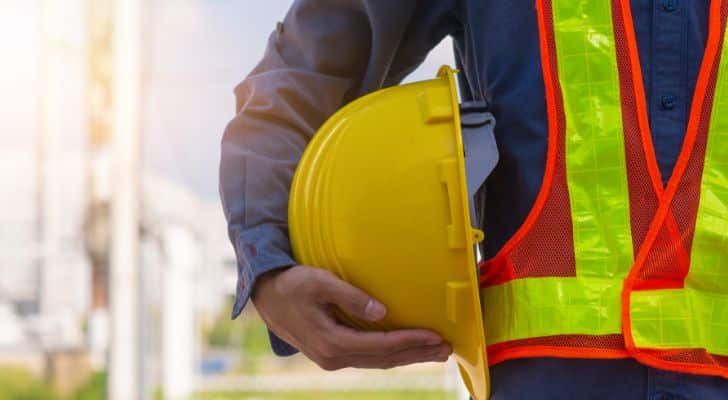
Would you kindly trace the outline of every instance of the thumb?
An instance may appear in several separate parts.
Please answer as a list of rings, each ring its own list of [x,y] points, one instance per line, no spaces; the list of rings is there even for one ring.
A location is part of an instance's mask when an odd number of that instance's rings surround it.
[[[370,321],[374,321],[381,320],[386,314],[386,307],[381,303],[360,289],[353,286],[337,277],[333,274],[326,274],[321,283],[321,292],[324,301],[338,306],[341,310],[350,315],[363,320]]]

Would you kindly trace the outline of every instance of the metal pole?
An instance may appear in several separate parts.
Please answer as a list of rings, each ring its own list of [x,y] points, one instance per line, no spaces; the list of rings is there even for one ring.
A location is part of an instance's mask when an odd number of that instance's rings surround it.
[[[38,103],[39,107],[38,141],[36,148],[37,178],[36,207],[36,234],[40,245],[37,254],[37,311],[42,314],[55,313],[55,299],[54,280],[58,275],[61,264],[57,258],[63,247],[64,226],[65,222],[62,201],[64,190],[64,173],[67,169],[62,159],[64,134],[69,127],[65,106],[68,102],[65,82],[70,71],[68,67],[72,59],[75,40],[72,33],[67,27],[68,19],[80,11],[78,1],[58,0],[42,0],[38,3],[40,16],[39,89]]]
[[[63,90],[61,84],[64,71],[64,46],[67,38],[63,29],[62,13],[58,9],[63,6],[59,0],[43,0],[40,4],[41,25],[40,78],[40,90],[42,94],[39,99],[40,107],[39,135],[36,156],[38,171],[37,206],[37,235],[39,242],[37,285],[37,304],[39,313],[48,313],[51,305],[48,297],[49,279],[55,264],[52,257],[58,251],[60,235],[59,216],[60,210],[58,205],[61,191],[58,172],[59,162],[59,148],[63,123],[62,103],[64,104]]]
[[[140,56],[141,0],[118,0],[114,2],[113,73],[113,119],[112,128],[114,161],[112,209],[111,278],[111,336],[108,396],[109,400],[134,400],[142,398],[141,388],[139,288],[140,192],[140,114],[139,110],[140,88]]]
[[[35,238],[38,250],[34,252],[36,274],[35,285],[35,296],[34,313],[39,313],[41,309],[43,289],[43,283],[45,256],[45,231],[44,227],[45,217],[45,183],[46,157],[46,141],[48,126],[46,115],[46,98],[45,93],[48,79],[46,71],[49,57],[45,54],[50,50],[47,22],[50,7],[47,1],[39,0],[38,4],[41,16],[39,25],[39,34],[42,44],[39,53],[39,91],[44,94],[38,97],[38,133],[36,141],[36,171],[35,224]]]

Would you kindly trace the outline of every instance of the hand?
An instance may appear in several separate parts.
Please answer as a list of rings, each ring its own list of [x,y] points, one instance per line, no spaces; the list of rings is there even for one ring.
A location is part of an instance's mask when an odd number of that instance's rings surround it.
[[[253,294],[253,301],[259,313],[268,326],[275,334],[295,347],[325,370],[335,370],[347,367],[372,368],[386,369],[398,366],[429,361],[444,362],[453,351],[435,332],[419,329],[407,329],[383,332],[357,330],[342,324],[335,316],[332,307],[336,306],[348,314],[365,321],[378,321],[386,315],[386,307],[362,291],[341,280],[332,273],[321,269],[302,266],[295,266],[288,269],[264,274],[257,280]]]

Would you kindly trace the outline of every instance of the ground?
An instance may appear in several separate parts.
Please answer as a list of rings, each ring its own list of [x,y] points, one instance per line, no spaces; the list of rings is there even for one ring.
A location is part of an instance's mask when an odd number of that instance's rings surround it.
[[[307,392],[285,393],[248,393],[242,392],[220,393],[212,393],[202,394],[195,400],[313,400],[340,400],[344,399],[349,400],[453,400],[452,394],[443,392],[400,391],[396,392]]]

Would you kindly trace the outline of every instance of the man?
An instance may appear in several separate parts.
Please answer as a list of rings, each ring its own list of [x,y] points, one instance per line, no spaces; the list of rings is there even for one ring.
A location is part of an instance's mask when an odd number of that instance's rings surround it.
[[[619,281],[607,297],[596,299],[596,306],[608,300],[615,304],[578,316],[579,308],[569,308],[551,324],[586,330],[584,335],[541,334],[503,331],[502,343],[489,342],[493,399],[728,399],[725,360],[705,350],[706,361],[675,359],[676,351],[651,350],[619,326],[632,325],[628,298],[626,311],[608,320],[601,312],[619,314],[621,282],[625,279],[625,296],[638,289],[684,288],[690,256],[677,250],[687,235],[700,243],[701,224],[680,222],[681,209],[695,214],[701,212],[681,200],[684,171],[702,170],[702,163],[680,155],[684,140],[705,147],[700,132],[700,110],[709,115],[712,95],[725,25],[726,6],[723,1],[695,0],[536,0],[396,0],[298,0],[273,33],[263,60],[236,90],[238,114],[226,130],[222,145],[221,194],[239,264],[239,288],[233,315],[239,314],[250,295],[270,330],[272,346],[279,356],[300,351],[327,370],[349,367],[384,368],[419,362],[445,360],[452,349],[432,332],[414,329],[391,332],[359,332],[338,323],[328,310],[332,304],[362,319],[377,320],[387,314],[385,305],[323,271],[296,264],[291,257],[286,224],[288,192],[295,165],[310,138],[325,119],[347,102],[377,89],[397,84],[423,60],[430,49],[448,35],[454,39],[463,99],[487,100],[495,117],[500,163],[476,198],[480,225],[486,231],[482,282],[487,303],[498,296],[487,290],[524,278],[572,276],[585,266]],[[616,158],[620,181],[612,185],[574,174],[582,161],[601,151],[600,156]],[[518,313],[530,314],[529,327],[538,316],[528,304],[525,311],[506,308],[512,301],[486,312],[486,335],[493,325],[515,326],[507,319]],[[583,143],[590,126],[601,133],[606,125],[614,130],[619,146]],[[605,51],[611,58],[578,67],[577,56]],[[593,333],[581,322],[596,315],[614,327],[598,326]],[[652,279],[652,275],[674,272],[678,279]],[[663,204],[663,192],[678,199],[674,204]],[[602,82],[592,77],[601,73],[614,78]],[[724,270],[714,275],[714,282],[723,282]],[[594,22],[607,14],[609,25]],[[596,202],[601,195],[612,196],[603,204]],[[621,265],[619,271],[597,271],[606,268]],[[699,182],[682,191],[699,190]],[[692,331],[710,332],[702,324]],[[702,99],[691,113],[694,97]],[[586,130],[574,132],[584,120]],[[618,215],[612,226],[607,215]],[[579,98],[589,99],[579,110]],[[655,269],[630,266],[653,264]],[[531,296],[519,288],[517,296]]]

